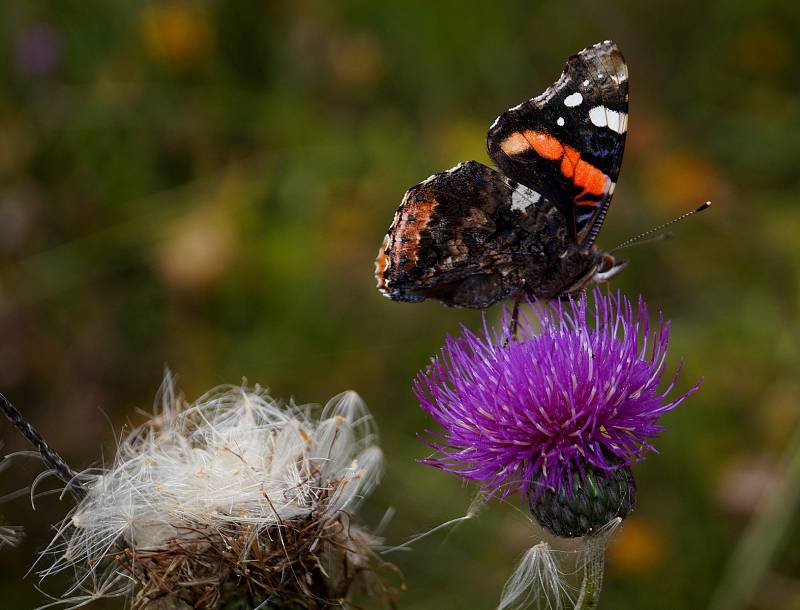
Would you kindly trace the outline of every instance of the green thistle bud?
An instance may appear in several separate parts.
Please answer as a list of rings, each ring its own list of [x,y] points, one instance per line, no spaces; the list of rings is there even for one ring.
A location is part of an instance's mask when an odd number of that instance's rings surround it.
[[[584,536],[593,533],[616,517],[625,518],[632,512],[636,502],[636,484],[631,470],[625,465],[617,469],[609,471],[591,468],[580,474],[573,474],[571,489],[564,485],[559,492],[547,487],[542,491],[538,482],[532,483],[527,492],[530,510],[540,525],[557,536],[567,538]]]

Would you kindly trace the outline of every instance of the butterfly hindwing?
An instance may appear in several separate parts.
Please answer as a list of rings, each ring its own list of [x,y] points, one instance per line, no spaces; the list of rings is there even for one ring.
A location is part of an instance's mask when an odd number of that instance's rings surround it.
[[[502,113],[489,129],[487,143],[490,156],[504,174],[553,200],[567,219],[574,239],[582,248],[588,249],[596,236],[607,212],[620,170],[627,128],[628,110],[628,73],[624,58],[614,43],[606,40],[570,57],[560,78],[542,94]]]
[[[522,274],[532,260],[554,259],[534,249],[543,245],[555,245],[566,237],[565,220],[555,205],[536,192],[514,182],[493,169],[471,160],[438,174],[411,188],[404,197],[380,249],[376,263],[376,274],[379,290],[394,300],[418,301],[433,297],[449,305],[480,308],[486,307],[519,291]],[[541,239],[549,231],[550,239]]]

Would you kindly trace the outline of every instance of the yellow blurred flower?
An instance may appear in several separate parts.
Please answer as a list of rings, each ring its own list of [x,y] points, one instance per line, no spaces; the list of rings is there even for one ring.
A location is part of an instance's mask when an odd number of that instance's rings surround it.
[[[710,161],[689,150],[682,149],[678,150],[664,150],[660,154],[647,157],[642,172],[649,200],[662,209],[672,213],[682,210],[707,200],[712,200],[715,206],[724,204],[729,195],[730,189],[722,175]]]
[[[192,289],[203,288],[216,280],[228,269],[235,252],[235,229],[230,210],[223,206],[212,203],[196,205],[167,229],[167,236],[156,255],[157,268],[172,287],[180,289]]]
[[[665,541],[663,536],[655,526],[639,517],[633,516],[626,519],[609,546],[607,561],[618,571],[629,573],[644,573],[654,571],[665,559]]]
[[[369,33],[356,33],[349,35],[343,35],[332,38],[328,47],[327,59],[336,82],[346,88],[357,87],[369,88],[378,82],[384,74],[383,51],[377,38]]]
[[[149,56],[155,60],[167,64],[180,66],[202,58],[210,52],[212,40],[212,30],[207,13],[202,7],[182,2],[159,2],[147,6],[142,12],[140,18],[140,27],[145,48]]]

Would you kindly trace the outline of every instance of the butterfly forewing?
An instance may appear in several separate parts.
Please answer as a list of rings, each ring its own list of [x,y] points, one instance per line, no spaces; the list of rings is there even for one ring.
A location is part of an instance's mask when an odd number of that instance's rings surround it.
[[[501,114],[489,129],[487,144],[490,156],[506,175],[553,200],[568,220],[569,227],[577,243],[585,249],[591,246],[608,210],[619,173],[627,131],[628,109],[628,73],[624,58],[614,43],[607,41],[593,46],[569,58],[562,76],[542,94]]]

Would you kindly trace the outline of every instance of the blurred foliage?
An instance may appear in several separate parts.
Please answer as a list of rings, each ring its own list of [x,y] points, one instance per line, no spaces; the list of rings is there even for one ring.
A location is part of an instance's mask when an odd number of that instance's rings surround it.
[[[800,234],[800,4],[794,1],[650,2],[373,2],[361,0],[159,2],[7,0],[0,11],[0,386],[77,468],[112,454],[114,433],[150,404],[166,363],[176,372],[189,398],[218,383],[248,379],[301,402],[320,402],[348,387],[360,392],[376,414],[388,460],[386,477],[366,515],[376,524],[388,505],[398,510],[385,535],[394,542],[465,512],[474,490],[415,462],[427,452],[414,436],[430,423],[414,402],[409,381],[461,322],[476,326],[480,313],[445,309],[436,303],[410,305],[388,302],[373,288],[372,259],[405,189],[432,173],[471,158],[486,162],[485,130],[499,112],[543,90],[557,77],[567,56],[598,40],[613,38],[625,53],[632,77],[629,144],[614,204],[599,241],[607,247],[710,198],[712,210],[676,228],[673,241],[629,251],[632,263],[615,284],[629,293],[641,292],[673,320],[673,365],[685,354],[683,386],[704,374],[703,391],[666,419],[667,430],[657,442],[662,453],[636,468],[642,502],[610,552],[603,608],[700,608],[707,604],[734,544],[770,478],[798,418]],[[525,517],[510,506],[494,505],[449,535],[432,537],[396,559],[409,581],[400,609],[429,610],[494,607],[503,583],[535,535]],[[44,599],[23,576],[68,501],[45,495],[33,514],[24,499],[2,505],[3,523],[27,525],[26,544],[1,553],[3,606],[28,608]],[[764,579],[752,608],[800,608],[800,520]],[[3,490],[21,489],[33,479],[39,464],[22,461],[2,474]],[[28,448],[4,425],[6,451]]]

